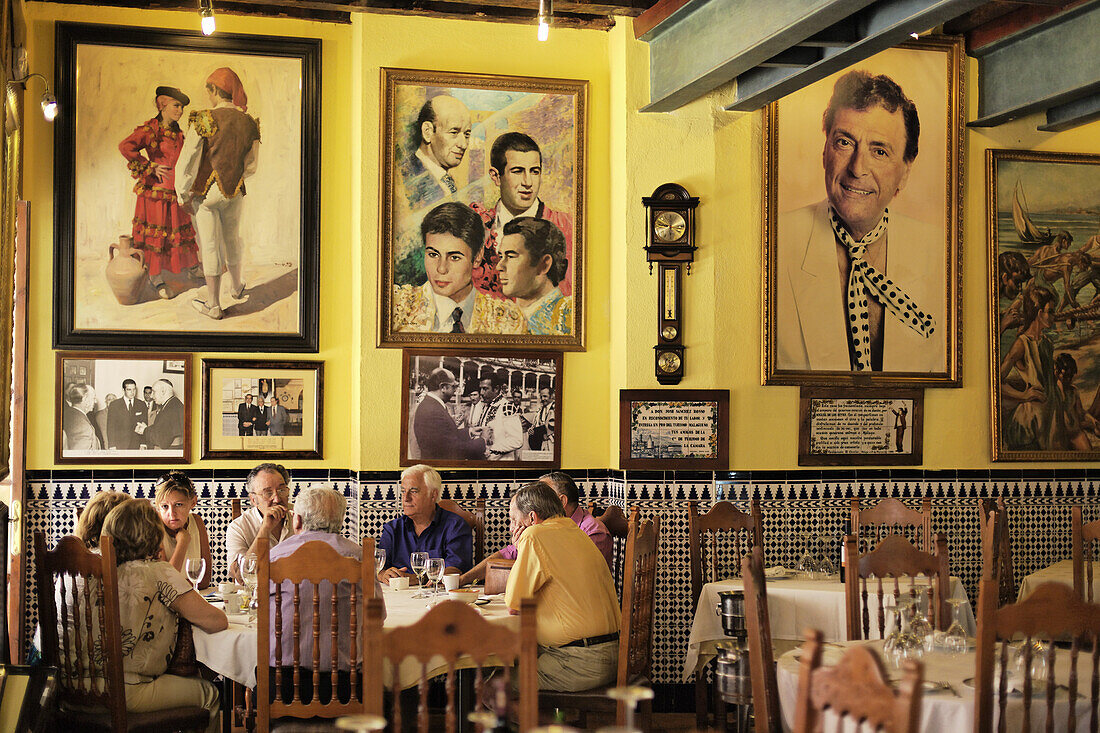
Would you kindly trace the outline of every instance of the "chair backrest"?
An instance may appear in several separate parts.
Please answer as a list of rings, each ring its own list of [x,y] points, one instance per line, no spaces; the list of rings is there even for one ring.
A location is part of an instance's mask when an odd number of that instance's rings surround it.
[[[1015,583],[1007,510],[1003,498],[979,499],[979,510],[982,550],[982,577],[997,577],[999,587],[998,606],[1003,606],[1015,602],[1017,595]]]
[[[931,517],[931,501],[928,497],[922,500],[920,510],[911,509],[898,499],[891,497],[883,499],[870,509],[862,509],[859,499],[851,499],[851,533],[857,537],[857,546],[862,552],[873,549],[889,534],[900,534],[924,552],[932,552]]]
[[[268,540],[263,537],[257,546],[258,566],[258,618],[257,675],[258,723],[261,733],[269,731],[270,719],[284,716],[329,718],[364,713],[365,703],[358,688],[361,674],[359,667],[362,661],[364,600],[374,597],[374,539],[363,537],[361,560],[341,555],[328,543],[317,541],[305,543],[288,556],[270,562]],[[291,657],[283,658],[284,640],[284,596],[291,593],[293,613],[291,621]],[[347,702],[341,702],[337,694],[341,667],[347,667],[350,690]],[[312,700],[305,704],[300,695],[300,681],[312,671]],[[326,676],[332,692],[329,702],[323,703],[318,692]],[[350,641],[347,661],[341,663],[339,652],[341,634]],[[292,676],[293,690],[288,701],[284,696],[284,677],[287,673]],[[307,634],[313,648],[307,658],[303,653],[302,640]],[[322,633],[326,635],[330,653],[322,658]],[[275,655],[275,665],[269,663],[272,648]],[[303,602],[303,590],[313,597]],[[340,596],[346,588],[346,605]]]
[[[656,575],[660,528],[659,516],[641,521],[636,507],[629,521],[625,555],[625,568],[630,570],[624,577],[621,609],[622,625],[620,637],[617,681],[618,687],[634,684],[642,678],[647,685],[653,658],[653,630]],[[618,704],[618,726],[624,726],[626,722],[626,704],[620,700]]]
[[[602,522],[607,529],[609,534],[614,538],[621,539],[625,539],[628,535],[628,521],[621,506],[614,504],[610,504],[602,513],[598,515],[598,519]]]
[[[845,536],[846,551],[849,562],[845,585],[848,639],[853,640],[870,638],[870,615],[868,586],[872,585],[875,597],[872,601],[876,607],[877,629],[880,636],[886,628],[884,595],[891,592],[896,600],[905,592],[916,601],[922,593],[929,598],[929,620],[936,629],[944,629],[948,619],[947,602],[949,587],[949,561],[946,537],[938,532],[935,539],[936,552],[932,554],[921,552],[904,537],[896,534],[889,535],[872,551],[861,554],[856,552],[857,541],[854,535]],[[927,585],[918,585],[919,576],[927,577]],[[893,579],[884,589],[883,578]],[[908,576],[908,581],[905,585],[899,579]]]
[[[43,659],[45,664],[58,668],[59,702],[78,707],[106,708],[110,713],[114,730],[126,731],[127,726],[116,562],[111,537],[101,536],[99,554],[89,551],[81,540],[74,536],[63,537],[53,551],[47,550],[45,533],[36,530],[34,534],[37,583]]]
[[[504,624],[488,621],[469,605],[458,601],[442,601],[414,624],[382,630],[382,606],[380,600],[368,601],[365,637],[364,690],[368,713],[387,717],[393,730],[416,730],[425,733],[430,730],[428,707],[428,657],[440,657],[447,666],[445,724],[446,733],[454,733],[458,728],[456,696],[457,692],[456,663],[467,656],[474,665],[474,698],[480,705],[493,696],[486,696],[484,667],[503,667],[503,689],[511,689],[513,678],[518,680],[518,718],[520,731],[529,731],[538,725],[537,655],[535,601],[530,599],[521,602],[518,631],[513,631]],[[419,670],[417,718],[415,722],[402,720],[400,665],[411,656]],[[388,686],[395,690],[390,715],[386,714],[383,707],[383,689]],[[384,660],[389,660],[388,675],[384,675]]]
[[[9,644],[8,608],[8,574],[6,558],[8,551],[8,506],[0,501],[0,554],[0,595],[0,664],[7,665],[11,663]]]
[[[764,547],[759,500],[753,500],[751,504],[751,514],[746,514],[727,501],[720,501],[714,504],[705,515],[698,515],[698,501],[690,501],[688,505],[689,549],[692,607],[694,613],[704,583],[721,579],[724,572],[731,575],[740,572],[742,558],[755,546]],[[728,541],[731,546],[729,550],[719,547],[720,538],[724,542]],[[709,534],[709,549],[704,536]],[[721,537],[728,533],[728,538]]]
[[[909,660],[905,663],[900,681],[896,690],[892,687],[881,659],[872,649],[865,646],[855,646],[846,651],[835,667],[821,668],[823,639],[820,631],[807,632],[807,640],[802,649],[801,664],[794,729],[796,733],[806,733],[823,730],[824,711],[829,710],[841,718],[849,718],[848,725],[866,722],[866,729],[895,733],[916,733],[920,722],[923,675],[923,663]],[[845,730],[843,719],[835,729]]]
[[[1006,720],[1007,676],[1016,673],[1017,665],[1009,644],[1025,638],[1020,651],[1024,656],[1020,669],[1024,675],[1021,689],[1023,712],[1021,730],[1032,731],[1032,719],[1046,720],[1046,730],[1075,730],[1078,711],[1088,712],[1090,719],[1089,730],[1096,731],[1100,725],[1097,714],[1100,697],[1100,673],[1096,670],[1100,659],[1100,604],[1085,603],[1068,585],[1056,582],[1043,583],[1023,601],[997,608],[998,588],[995,578],[982,577],[979,590],[975,723],[975,732],[992,733],[995,719]],[[1040,658],[1045,658],[1047,670],[1055,670],[1059,641],[1072,638],[1069,649],[1070,669],[1068,677],[1046,676],[1045,680],[1032,680],[1033,665],[1042,665]],[[1032,714],[1032,698],[1037,695],[1045,697],[1045,711]],[[1063,710],[1068,714],[1068,725],[1055,725],[1055,714],[1061,715]],[[1091,679],[1079,686],[1078,670],[1085,675],[1091,669]],[[1057,686],[1068,687],[1067,697],[1056,695]],[[995,686],[998,691],[998,714],[994,715]],[[1043,642],[1046,648],[1041,652],[1034,647],[1033,642]],[[1000,675],[994,670],[1000,658]]]
[[[242,512],[242,502],[240,498],[234,498],[231,502],[231,520],[234,520],[240,517]]]
[[[473,556],[474,565],[481,563],[485,556],[485,539],[486,505],[485,499],[480,498],[475,501],[475,509],[471,512],[452,500],[448,499],[440,499],[436,502],[441,508],[459,515],[472,530],[474,535]]]
[[[752,692],[756,733],[779,733],[782,729],[781,714],[767,603],[763,548],[757,545],[742,560],[742,575],[746,624],[748,640]]]
[[[1071,525],[1073,576],[1073,586],[1076,593],[1084,600],[1090,602],[1094,601],[1093,584],[1093,542],[1100,538],[1100,519],[1087,523],[1083,523],[1081,506],[1072,506],[1071,511]]]

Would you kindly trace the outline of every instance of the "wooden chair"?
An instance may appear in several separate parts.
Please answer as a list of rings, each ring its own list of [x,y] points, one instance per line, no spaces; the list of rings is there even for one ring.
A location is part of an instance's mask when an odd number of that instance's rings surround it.
[[[857,537],[857,546],[862,551],[873,550],[888,534],[900,534],[924,552],[932,552],[931,517],[931,501],[928,497],[922,500],[920,510],[910,509],[901,501],[891,496],[882,500],[872,508],[863,510],[859,499],[851,499],[851,533]]]
[[[1087,523],[1083,523],[1081,506],[1072,506],[1071,511],[1071,532],[1073,571],[1073,586],[1075,591],[1081,599],[1090,602],[1094,602],[1093,581],[1093,542],[1100,538],[1100,519]]]
[[[308,718],[315,717],[329,718],[366,712],[361,690],[359,664],[362,659],[362,611],[364,600],[374,597],[374,538],[364,537],[362,541],[362,560],[342,556],[326,542],[308,542],[288,556],[270,562],[266,537],[258,544],[258,639],[274,641],[259,644],[257,651],[257,719],[259,733],[267,733],[272,719],[280,717]],[[283,660],[283,593],[293,593],[292,658]],[[341,702],[337,693],[343,685],[338,642],[341,630],[351,640],[346,672],[349,690],[347,702]],[[312,597],[312,612],[304,614],[311,626],[302,629],[302,585],[305,581]],[[347,611],[341,612],[341,603],[333,601],[339,583],[349,584]],[[312,637],[312,658],[302,659],[301,635],[304,631]],[[304,674],[311,678],[312,695],[309,702],[304,702],[301,692]],[[323,664],[321,654],[322,633],[327,634],[331,652]],[[287,701],[283,677],[291,674],[292,691]],[[325,681],[331,693],[328,703],[321,701]],[[274,649],[275,665],[270,664],[271,643]],[[324,610],[323,595],[329,609]],[[321,582],[329,584],[327,592]]]
[[[916,733],[920,724],[923,673],[923,663],[909,660],[905,663],[901,679],[896,690],[891,686],[888,675],[880,658],[870,647],[858,646],[848,649],[835,667],[823,668],[821,664],[823,641],[821,631],[812,631],[807,633],[802,653],[794,732],[807,733],[824,730],[824,713],[829,710],[840,718],[849,718],[848,725],[864,723],[858,730],[874,730],[889,733]],[[835,730],[845,730],[842,719]]]
[[[458,728],[456,696],[458,687],[456,671],[460,661],[474,664],[474,700],[485,701],[488,682],[484,673],[484,667],[503,667],[503,683],[508,690],[514,677],[518,680],[518,713],[519,731],[529,731],[538,725],[536,609],[534,600],[523,600],[519,615],[519,631],[513,631],[502,624],[488,621],[469,605],[456,601],[442,601],[412,625],[383,630],[381,599],[367,602],[364,656],[364,691],[367,713],[387,717],[393,731],[409,731],[414,721],[402,721],[400,666],[409,656],[415,660],[420,672],[417,684],[418,700],[415,728],[422,733],[432,730],[428,712],[429,658],[441,657],[447,667],[446,680],[445,731],[454,733]],[[393,689],[391,712],[387,716],[383,704],[383,692],[386,687]],[[383,660],[389,660],[389,683],[384,675]]]
[[[1100,727],[1097,710],[1100,699],[1100,604],[1087,603],[1072,589],[1063,583],[1051,582],[1043,583],[1023,601],[998,608],[999,587],[995,578],[982,577],[979,590],[975,720],[975,733],[993,733],[995,718],[1000,720],[999,730],[1004,730],[1008,695],[1006,675],[1017,669],[1008,642],[1024,636],[1024,669],[1030,671],[1032,667],[1033,641],[1044,641],[1047,669],[1054,669],[1059,645],[1052,640],[1072,639],[1068,652],[1072,667],[1068,678],[1058,678],[1050,673],[1045,681],[1033,681],[1030,674],[1025,675],[1022,691],[1022,726],[1017,727],[1014,720],[1009,724],[1013,729],[1032,730],[1032,698],[1042,689],[1046,710],[1035,713],[1034,718],[1045,717],[1046,731],[1055,730],[1055,710],[1067,711],[1067,725],[1057,725],[1058,730],[1074,730],[1077,725],[1084,729],[1084,720],[1078,720],[1078,713],[1089,715],[1088,729],[1096,732]],[[1079,684],[1079,673],[1090,675],[1089,680]],[[995,675],[995,660],[1000,657],[1000,675]],[[1069,689],[1065,695],[1055,694],[1059,686]],[[995,686],[998,712],[994,713]]]
[[[58,668],[59,706],[56,729],[69,730],[144,733],[163,733],[167,731],[205,731],[209,721],[208,711],[201,707],[184,707],[141,713],[127,712],[126,705],[116,562],[111,537],[102,536],[99,554],[91,553],[78,537],[64,536],[53,551],[47,550],[44,532],[36,531],[34,535],[42,651],[44,664]],[[102,649],[102,654],[90,654],[93,648]]]
[[[979,499],[979,510],[981,533],[983,570],[982,576],[997,577],[999,585],[998,607],[1014,603],[1017,597],[1017,591],[1015,583],[1007,509],[1003,498]]]
[[[614,701],[607,697],[609,687],[634,686],[651,686],[650,675],[652,664],[654,603],[659,533],[659,516],[641,521],[637,509],[633,509],[629,523],[625,555],[625,565],[632,570],[624,579],[621,610],[622,628],[620,633],[617,677],[614,684],[574,693],[542,691],[540,695],[540,706],[544,711],[558,708],[579,710],[581,716],[579,724],[582,728],[586,727],[586,712],[615,712],[618,727],[626,724],[626,703]],[[652,713],[652,700],[646,700],[641,702],[639,722],[641,730],[649,730]]]
[[[442,508],[457,514],[465,520],[467,524],[473,531],[474,536],[473,553],[473,564],[478,564],[484,560],[485,554],[485,539],[486,505],[485,499],[480,498],[475,501],[475,508],[473,513],[450,499],[439,499],[437,503]]]
[[[234,520],[240,517],[242,513],[242,500],[239,498],[234,498],[231,502],[231,520]]]
[[[932,554],[919,551],[906,538],[896,534],[889,535],[872,551],[859,555],[856,550],[857,540],[853,534],[846,537],[846,550],[849,562],[845,585],[848,640],[870,639],[870,611],[868,601],[868,587],[871,577],[877,580],[875,604],[879,636],[886,629],[883,578],[893,578],[892,589],[895,600],[902,597],[900,577],[909,576],[908,593],[914,600],[921,594],[927,594],[930,600],[929,608],[932,614],[929,620],[936,629],[944,629],[949,617],[946,601],[949,593],[949,559],[946,538],[942,533],[936,533],[936,552]],[[923,587],[916,584],[916,578],[922,575],[928,577],[928,585]]]
[[[763,547],[757,546],[742,559],[742,573],[746,622],[755,726],[756,733],[781,733],[782,721],[767,602]]]
[[[759,500],[753,500],[751,504],[751,514],[746,514],[727,501],[720,501],[714,504],[705,515],[698,515],[698,501],[688,502],[689,555],[691,586],[692,614],[695,613],[704,583],[723,579],[722,560],[726,560],[725,573],[733,575],[740,571],[742,558],[750,552],[753,546],[763,547],[763,536]],[[698,669],[696,673],[695,694],[697,727],[701,729],[707,725],[709,687],[704,669]],[[719,540],[732,544],[731,551],[719,550]],[[708,546],[707,538],[709,534],[709,558],[703,558]]]

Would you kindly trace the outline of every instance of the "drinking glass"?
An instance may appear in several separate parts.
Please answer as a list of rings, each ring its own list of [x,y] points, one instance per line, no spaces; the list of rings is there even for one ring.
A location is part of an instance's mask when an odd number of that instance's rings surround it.
[[[950,598],[946,601],[951,607],[952,621],[945,633],[944,638],[944,647],[950,652],[954,654],[962,654],[966,652],[968,647],[968,641],[966,632],[959,620],[959,607],[964,601],[964,599],[958,598]]]
[[[652,688],[636,685],[609,688],[606,693],[607,697],[616,700],[621,700],[625,702],[625,730],[635,730],[634,721],[635,708],[639,701],[653,699],[654,695]]]
[[[1047,678],[1047,645],[1037,639],[1031,639],[1030,643],[1026,642],[1020,645],[1016,653],[1015,662],[1017,678],[1022,679],[1029,676],[1033,682],[1045,682]],[[1030,674],[1028,673],[1026,656],[1029,646],[1031,651]]]
[[[924,600],[927,596],[923,592],[916,596],[911,604],[910,623],[910,628],[914,636],[922,640],[925,652],[933,651],[935,642],[934,637],[934,630],[924,611]]]
[[[410,568],[418,578],[421,589],[411,597],[414,598],[425,598],[429,596],[423,590],[424,581],[423,576],[429,558],[427,552],[414,552],[410,554]]]
[[[916,635],[911,628],[910,616],[914,602],[910,600],[898,601],[897,608],[898,612],[897,617],[900,627],[894,649],[895,664],[900,667],[906,660],[918,660],[922,658],[924,653],[924,640]]]
[[[258,567],[258,557],[252,553],[241,555],[239,559],[239,567],[246,586],[249,591],[249,601],[248,605],[249,621],[255,620],[257,604],[255,597],[258,583],[257,573]]]
[[[432,582],[432,591],[430,595],[432,597],[438,594],[438,582],[444,574],[445,566],[444,558],[430,558],[427,563],[426,568],[426,575]]]
[[[900,632],[901,626],[898,618],[899,608],[896,602],[887,599],[883,605],[884,612],[887,618],[887,627],[890,631],[884,635],[883,653],[885,658],[892,661],[900,636]],[[892,625],[890,621],[892,618]]]
[[[813,556],[810,544],[814,540],[813,535],[805,533],[799,536],[806,548],[799,559],[797,565],[798,572],[810,579],[814,579],[818,572],[818,566]]]
[[[199,584],[204,576],[206,568],[206,562],[204,558],[188,558],[185,562],[185,573],[187,577],[191,582],[195,590],[199,591]]]
[[[368,714],[362,715],[354,715],[344,716],[336,719],[335,723],[335,727],[340,730],[354,731],[357,733],[369,733],[373,731],[383,731],[387,722],[385,718],[381,716]]]
[[[386,550],[383,548],[376,548],[374,552],[376,569],[376,574],[381,572],[385,565],[386,561]]]

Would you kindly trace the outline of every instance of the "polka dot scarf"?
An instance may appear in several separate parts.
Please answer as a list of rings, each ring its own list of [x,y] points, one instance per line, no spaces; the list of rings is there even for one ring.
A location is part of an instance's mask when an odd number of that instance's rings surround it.
[[[857,371],[870,370],[870,335],[867,294],[869,290],[883,306],[909,327],[927,338],[934,332],[935,323],[933,318],[920,310],[917,304],[894,283],[876,270],[864,259],[866,248],[886,232],[888,225],[888,209],[884,214],[879,224],[859,241],[855,241],[841,223],[835,211],[830,207],[830,223],[836,237],[848,250],[851,263],[851,268],[848,282],[847,307],[849,335],[857,358]]]

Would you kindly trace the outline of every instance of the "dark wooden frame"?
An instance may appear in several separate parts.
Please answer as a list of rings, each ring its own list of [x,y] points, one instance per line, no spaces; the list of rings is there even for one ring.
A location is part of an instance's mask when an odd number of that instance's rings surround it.
[[[923,461],[923,389],[859,387],[805,387],[800,388],[799,416],[798,466],[891,465],[920,465]],[[810,408],[812,399],[830,399],[853,400],[913,400],[913,408],[907,428],[911,433],[912,453],[898,453],[894,452],[857,454],[837,453],[828,454],[810,453],[811,432],[810,427]]]
[[[202,458],[244,458],[256,460],[264,456],[271,456],[283,459],[323,459],[324,411],[324,361],[281,361],[218,359],[203,359],[201,380],[202,420]],[[313,370],[316,374],[317,391],[316,398],[316,415],[315,448],[290,450],[254,449],[226,450],[210,448],[212,416],[209,412],[209,402],[211,371],[215,369],[262,369],[272,373],[282,370]]]
[[[726,470],[729,464],[729,390],[659,389],[620,389],[619,402],[619,469],[664,470]],[[631,458],[631,406],[632,402],[715,402],[718,407],[717,444],[717,456],[713,458]]]
[[[55,83],[61,112],[55,123],[54,148],[54,348],[123,348],[131,350],[181,349],[191,351],[310,352],[318,351],[320,234],[321,40],[225,34],[204,37],[201,33],[57,22]],[[106,330],[78,330],[75,325],[75,303],[74,298],[76,173],[75,166],[76,119],[72,110],[77,110],[76,68],[77,46],[82,44],[150,48],[181,52],[200,51],[300,59],[302,65],[301,112],[302,137],[301,160],[301,235],[298,298],[299,330],[297,334],[268,334],[249,331],[219,333]]]
[[[55,443],[55,463],[82,464],[190,464],[192,438],[192,361],[191,354],[181,353],[132,353],[110,352],[56,352],[55,385]],[[145,456],[121,455],[112,456],[105,450],[105,456],[86,456],[64,457],[62,430],[63,384],[63,362],[70,359],[93,360],[135,361],[146,362],[172,360],[182,360],[186,364],[182,378],[183,396],[176,395],[184,406],[184,427],[182,455],[178,457],[163,456],[164,450],[144,451],[155,455]]]
[[[399,465],[407,466],[419,463],[435,466],[453,466],[495,468],[502,469],[521,468],[558,469],[561,464],[563,358],[562,352],[509,351],[474,349],[403,349],[402,354],[402,380],[400,385],[401,415],[399,454]],[[412,362],[415,357],[467,358],[476,359],[492,358],[503,359],[520,359],[552,361],[555,367],[554,392],[554,453],[551,461],[523,461],[457,460],[453,461],[438,459],[412,458],[408,455],[409,427],[410,415],[408,394]]]

